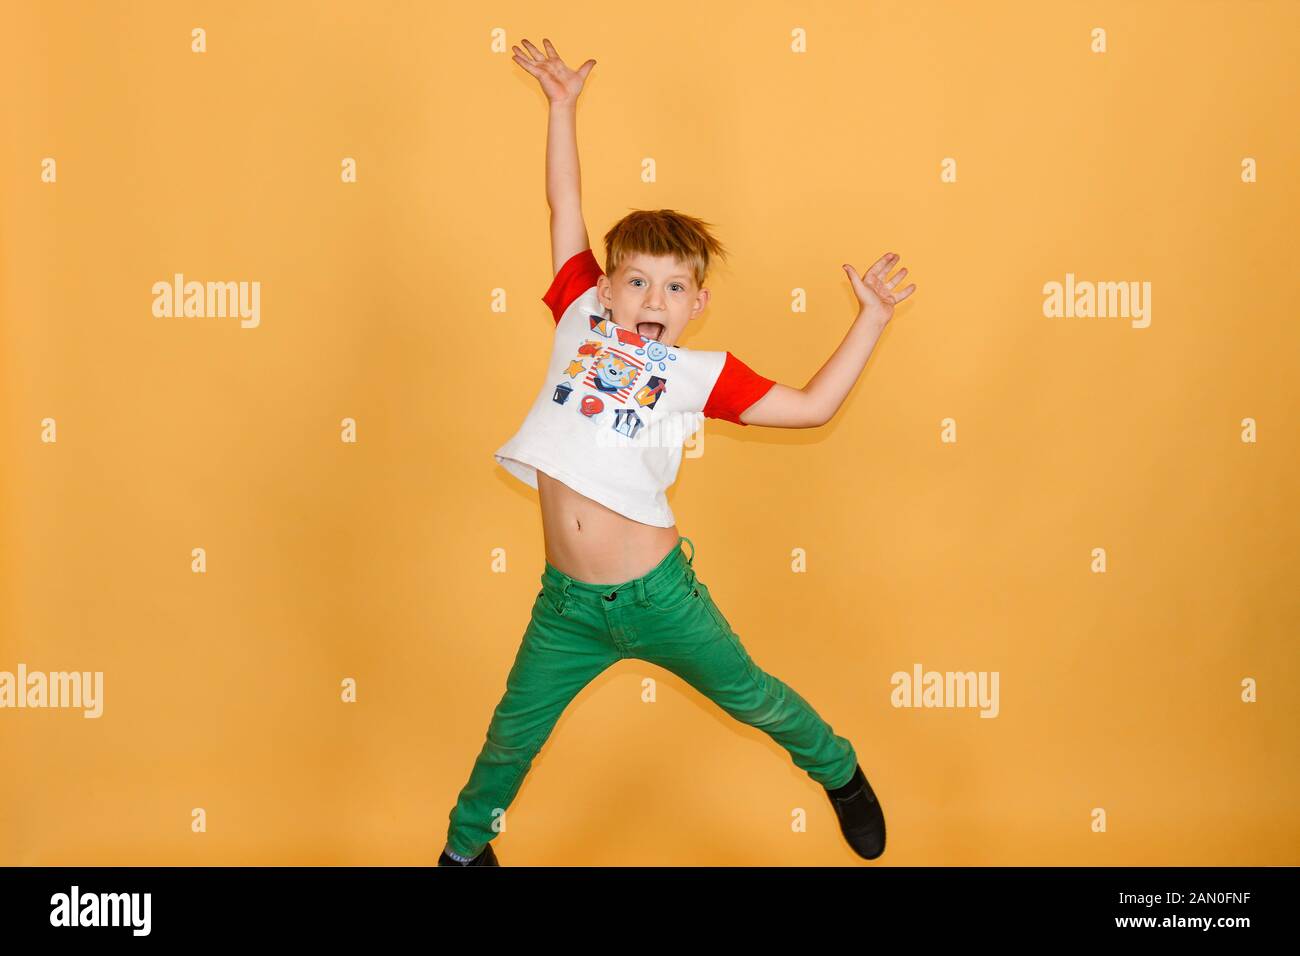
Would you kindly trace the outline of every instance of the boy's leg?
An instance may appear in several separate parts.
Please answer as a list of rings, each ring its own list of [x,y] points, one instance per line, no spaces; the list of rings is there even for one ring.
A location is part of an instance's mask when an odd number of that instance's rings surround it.
[[[481,751],[449,817],[447,847],[466,858],[476,856],[499,832],[492,827],[496,818],[509,807],[533,761],[564,710],[581,689],[620,657],[619,652],[574,609],[559,614],[546,593],[540,591],[507,681],[507,689],[494,710]]]
[[[820,785],[833,789],[846,784],[854,775],[858,761],[850,740],[836,734],[807,701],[784,682],[760,668],[752,659],[712,599],[705,584],[695,577],[685,585],[690,595],[681,601],[669,591],[652,598],[669,611],[650,606],[642,608],[637,625],[637,656],[677,674],[735,718],[767,733],[789,753],[794,763]]]

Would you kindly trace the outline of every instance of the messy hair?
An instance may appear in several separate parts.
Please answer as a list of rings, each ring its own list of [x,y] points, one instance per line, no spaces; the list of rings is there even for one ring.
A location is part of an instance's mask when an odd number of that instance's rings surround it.
[[[710,224],[692,216],[669,209],[634,210],[616,223],[605,235],[606,257],[605,274],[611,276],[626,258],[641,253],[653,256],[672,255],[685,264],[693,273],[697,288],[704,285],[712,256],[724,260],[728,251],[709,231]]]

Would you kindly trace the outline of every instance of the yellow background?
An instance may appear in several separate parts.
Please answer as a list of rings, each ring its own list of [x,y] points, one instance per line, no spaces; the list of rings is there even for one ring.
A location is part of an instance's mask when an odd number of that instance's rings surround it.
[[[891,3],[429,4],[16,3],[0,43],[5,113],[0,228],[0,669],[104,671],[104,717],[63,710],[0,711],[0,864],[433,864],[527,621],[544,558],[536,496],[491,460],[536,396],[554,324],[540,298],[551,278],[544,182],[545,99],[507,47],[548,36],[571,66],[597,59],[577,113],[585,214],[593,245],[630,208],[679,208],[710,221],[734,255],[711,275],[712,305],[683,345],[733,351],[764,375],[803,386],[839,344],[857,308],[842,268],[897,250],[919,291],[899,309],[849,398],[827,428],[791,431],[708,422],[704,456],[687,460],[669,500],[721,607],[759,665],[792,685],[853,743],[888,815],[887,864],[1293,864],[1298,862],[1296,509],[1298,329],[1295,312],[1300,4],[1289,3]],[[495,846],[504,864],[854,864],[823,794],[779,746],[663,670],[629,659],[604,672],[567,709],[524,783]],[[261,281],[261,327],[242,330],[234,319],[153,318],[151,285],[178,272],[195,281]],[[1081,280],[1152,282],[1152,321],[1044,318],[1042,286],[1070,272]],[[1001,713],[891,707],[891,673],[925,669],[1000,672]],[[342,418],[358,420],[358,444],[339,441]],[[359,183],[339,182],[346,156],[358,159]],[[58,184],[40,182],[42,158],[57,159]],[[657,703],[640,702],[642,677],[658,680]],[[190,572],[193,547],[207,549],[207,574]],[[957,159],[958,182],[939,182],[944,157]],[[1258,421],[1258,444],[1240,441],[1242,419]],[[358,703],[339,701],[344,678],[358,680]],[[807,549],[808,573],[791,573],[792,549]],[[207,29],[207,53],[190,52],[193,27]],[[790,312],[793,288],[808,290],[808,312]],[[1108,52],[1090,52],[1092,28],[1107,30]],[[1245,156],[1258,160],[1258,183],[1240,181]],[[207,810],[207,832],[191,833],[192,808]],[[57,444],[40,442],[45,417],[57,420]],[[1258,680],[1258,703],[1239,699],[1246,677]],[[1096,547],[1107,549],[1108,573],[1089,570]],[[807,53],[790,52],[793,29],[807,30]],[[939,441],[943,419],[957,421],[958,442]],[[490,311],[493,289],[507,290],[508,312]],[[808,833],[791,832],[794,809],[808,811]],[[642,158],[656,159],[657,182],[641,181]]]

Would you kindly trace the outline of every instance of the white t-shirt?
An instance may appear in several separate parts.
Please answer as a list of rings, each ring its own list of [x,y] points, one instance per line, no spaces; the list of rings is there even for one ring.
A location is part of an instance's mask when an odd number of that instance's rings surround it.
[[[543,385],[518,432],[493,454],[497,463],[534,489],[538,469],[586,496],[634,520],[663,528],[676,524],[664,492],[676,480],[684,441],[697,431],[705,416],[742,424],[738,416],[768,391],[775,382],[756,373],[728,351],[700,351],[658,343],[615,325],[597,298],[596,281],[603,273],[590,248],[571,257],[557,273],[543,299],[556,317],[555,338]]]

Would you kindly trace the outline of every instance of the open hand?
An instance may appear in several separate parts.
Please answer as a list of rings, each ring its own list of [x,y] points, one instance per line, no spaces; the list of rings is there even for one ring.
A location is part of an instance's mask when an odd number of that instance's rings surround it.
[[[869,316],[882,325],[886,324],[892,316],[895,305],[910,295],[917,288],[913,283],[898,291],[894,288],[907,274],[908,270],[904,268],[891,279],[887,279],[889,271],[897,265],[899,256],[889,252],[875,262],[861,278],[848,263],[842,266],[847,272],[861,307],[860,313]]]
[[[526,54],[517,46],[512,47],[516,54],[511,58],[538,79],[549,101],[555,103],[574,101],[580,93],[587,77],[596,61],[590,58],[575,71],[566,66],[549,40],[544,38],[545,54],[526,39],[522,41],[527,50]]]

